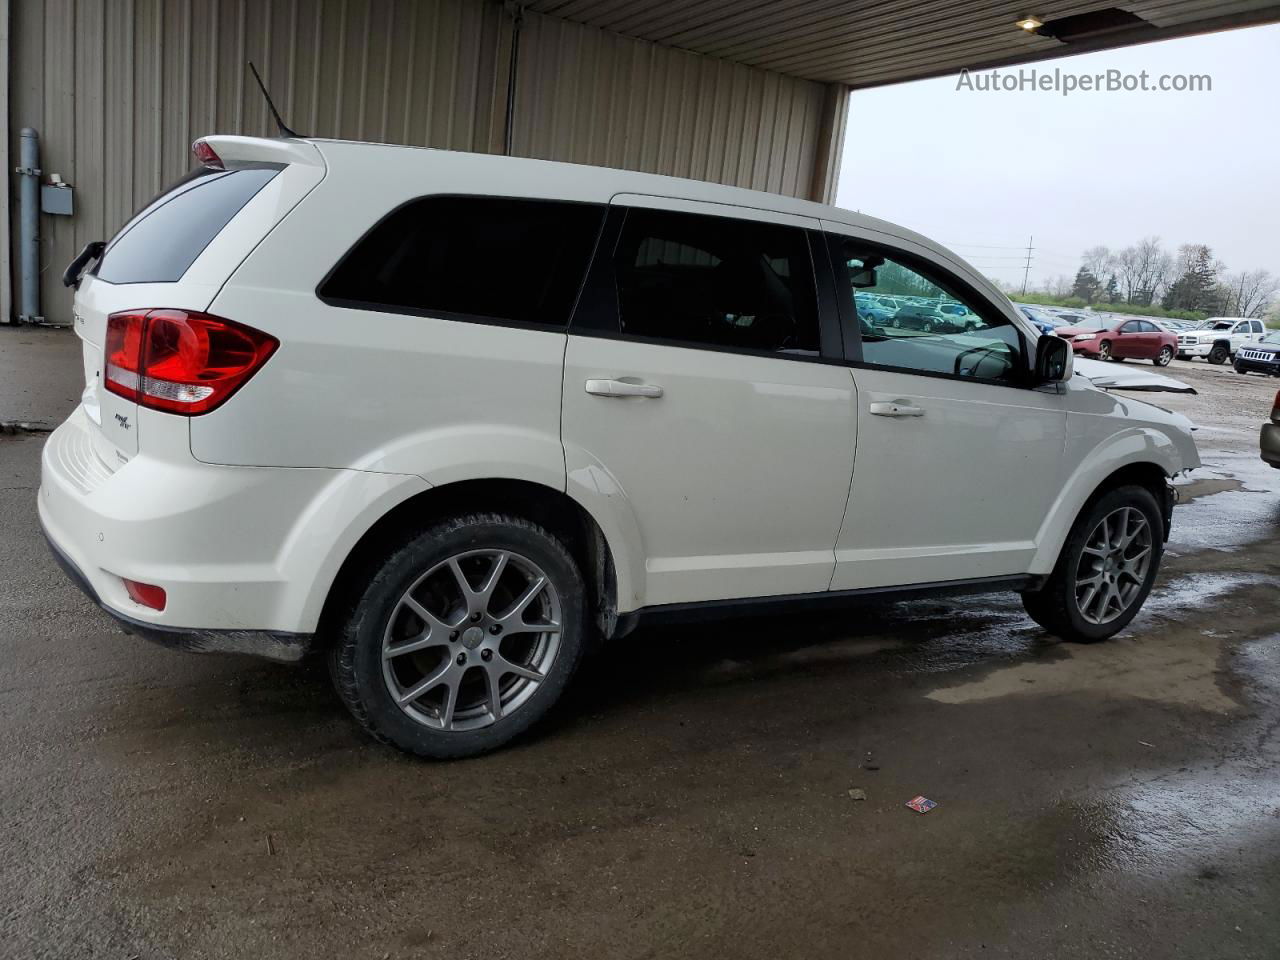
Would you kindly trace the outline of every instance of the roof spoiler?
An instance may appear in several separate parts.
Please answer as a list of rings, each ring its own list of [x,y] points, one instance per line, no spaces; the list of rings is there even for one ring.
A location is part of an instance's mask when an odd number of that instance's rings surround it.
[[[309,141],[274,139],[228,135],[210,135],[196,140],[192,145],[192,152],[200,162],[208,166],[220,166],[227,168],[251,164],[296,164],[319,167],[324,167],[324,161],[318,149]]]

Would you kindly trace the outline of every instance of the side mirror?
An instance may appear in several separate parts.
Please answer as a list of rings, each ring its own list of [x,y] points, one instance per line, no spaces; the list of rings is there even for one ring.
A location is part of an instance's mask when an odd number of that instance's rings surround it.
[[[1072,375],[1072,347],[1067,341],[1054,335],[1043,335],[1038,338],[1036,346],[1034,372],[1037,383],[1061,382],[1069,379]]]

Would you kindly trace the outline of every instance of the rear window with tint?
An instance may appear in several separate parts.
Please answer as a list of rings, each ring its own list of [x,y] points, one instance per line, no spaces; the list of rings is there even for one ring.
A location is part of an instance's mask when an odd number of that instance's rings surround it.
[[[320,284],[317,295],[330,304],[371,310],[565,327],[579,292],[604,214],[603,206],[594,204],[501,198],[440,196],[417,199],[392,212],[367,233]]]
[[[98,279],[115,284],[177,282],[223,227],[278,173],[278,169],[265,167],[221,171],[202,169],[191,174],[154,201],[127,225],[108,247],[95,273]]]

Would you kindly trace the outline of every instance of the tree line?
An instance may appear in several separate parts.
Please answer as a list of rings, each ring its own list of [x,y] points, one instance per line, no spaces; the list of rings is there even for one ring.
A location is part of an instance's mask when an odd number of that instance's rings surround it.
[[[1117,251],[1101,245],[1086,250],[1073,282],[1062,276],[1049,284],[1048,294],[1078,298],[1088,304],[1102,303],[1160,309],[1173,313],[1194,313],[1219,316],[1262,317],[1275,305],[1280,287],[1280,279],[1266,270],[1231,272],[1205,244],[1182,244],[1173,254],[1164,249],[1157,237],[1148,237]]]

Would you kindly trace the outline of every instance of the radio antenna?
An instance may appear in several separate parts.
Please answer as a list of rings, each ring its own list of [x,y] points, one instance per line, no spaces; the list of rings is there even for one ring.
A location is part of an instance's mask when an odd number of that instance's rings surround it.
[[[275,120],[281,138],[302,138],[299,134],[294,131],[285,123],[273,102],[265,84],[252,61],[248,61],[248,65],[266,101],[268,107]]]

